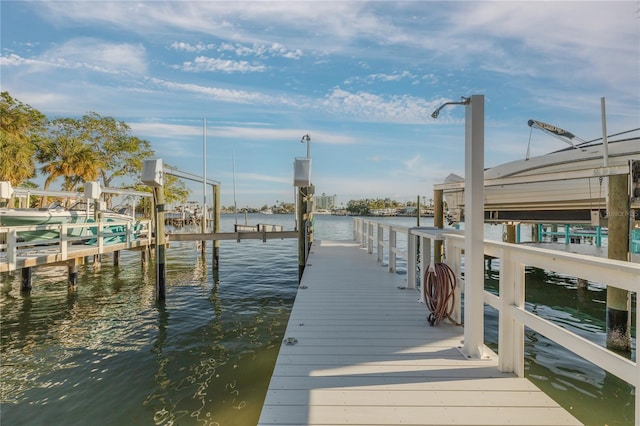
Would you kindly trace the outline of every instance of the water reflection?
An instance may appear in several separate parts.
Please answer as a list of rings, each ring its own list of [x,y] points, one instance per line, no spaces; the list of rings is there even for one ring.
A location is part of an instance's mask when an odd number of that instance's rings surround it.
[[[153,256],[142,266],[139,253],[123,252],[119,269],[106,260],[98,272],[89,264],[80,267],[76,292],[67,292],[66,268],[44,268],[34,271],[32,294],[20,294],[20,274],[2,274],[0,346],[1,424],[47,425],[64,419],[66,425],[100,424],[105,425],[256,425],[297,287],[297,251],[296,240],[221,242],[219,274],[211,270],[211,242],[204,256],[193,243],[172,243],[167,253],[167,300],[156,304]],[[528,329],[526,336],[526,374],[539,386],[588,424],[628,425],[633,417],[633,389]],[[527,269],[527,308],[592,339],[604,342],[604,291],[596,283],[578,293],[574,279]],[[316,219],[317,238],[352,239],[352,218],[321,217]],[[487,307],[486,341],[497,347],[497,315]],[[487,273],[487,288],[497,291],[497,261]],[[267,220],[292,230],[293,218],[276,216]],[[225,218],[227,228],[232,230],[233,218]],[[416,220],[407,218],[404,223],[411,224]],[[265,220],[262,215],[251,223]],[[403,261],[398,267],[407,269]]]

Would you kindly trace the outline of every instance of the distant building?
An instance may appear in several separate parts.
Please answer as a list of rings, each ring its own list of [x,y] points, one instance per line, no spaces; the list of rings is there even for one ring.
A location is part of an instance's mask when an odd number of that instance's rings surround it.
[[[327,196],[324,192],[319,196],[315,196],[315,206],[316,210],[331,210],[336,208],[336,195]]]

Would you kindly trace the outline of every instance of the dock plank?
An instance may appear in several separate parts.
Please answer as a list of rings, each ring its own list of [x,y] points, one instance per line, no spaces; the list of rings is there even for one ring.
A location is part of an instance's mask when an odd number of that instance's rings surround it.
[[[291,314],[259,421],[259,425],[427,425],[431,424],[446,425],[575,425],[581,423],[527,380],[498,370],[495,355],[483,360],[465,358],[459,350],[463,337],[463,328],[446,322],[434,327],[428,325],[426,307],[419,303],[419,291],[406,289],[406,275],[389,272],[377,263],[374,257],[353,242],[319,241],[313,246]]]

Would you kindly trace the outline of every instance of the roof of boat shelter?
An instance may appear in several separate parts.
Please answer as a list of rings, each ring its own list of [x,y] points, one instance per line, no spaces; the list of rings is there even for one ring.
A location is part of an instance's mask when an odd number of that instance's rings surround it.
[[[463,336],[463,328],[446,322],[432,328],[427,321],[427,308],[419,302],[419,291],[406,289],[406,276],[389,272],[355,242],[316,241],[312,247],[275,366],[259,421],[259,425],[318,424],[403,425],[456,424],[492,425],[513,424],[581,424],[574,417],[526,379],[499,371],[495,355],[483,359],[467,359],[459,350]]]

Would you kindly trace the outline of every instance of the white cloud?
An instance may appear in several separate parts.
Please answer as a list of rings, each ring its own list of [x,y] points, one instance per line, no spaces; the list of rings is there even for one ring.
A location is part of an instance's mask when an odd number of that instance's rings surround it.
[[[192,62],[185,62],[182,67],[183,71],[198,72],[220,72],[231,73],[238,72],[242,73],[253,72],[262,72],[266,71],[266,67],[263,65],[252,65],[245,61],[237,61],[213,58],[203,56],[199,56]]]
[[[273,98],[262,94],[258,92],[251,92],[213,87],[209,87],[190,83],[178,83],[155,78],[151,78],[149,81],[168,89],[194,93],[209,96],[220,101],[236,103],[253,103],[268,104],[276,102]]]
[[[255,127],[248,123],[244,126],[207,126],[207,134],[212,137],[217,137],[242,140],[265,141],[282,141],[288,143],[292,141],[300,140],[302,134],[308,133],[302,129],[283,128]],[[130,123],[131,128],[137,133],[142,134],[146,138],[189,138],[202,135],[202,123],[192,125],[186,124],[173,124],[155,121]],[[345,145],[358,143],[357,139],[343,134],[319,131],[310,132],[312,145],[318,144],[335,145]]]
[[[213,49],[215,48],[215,44],[207,44],[200,42],[193,45],[186,42],[181,42],[175,41],[169,46],[173,49],[177,51],[196,52],[200,52]]]
[[[289,49],[281,43],[263,44],[265,43],[253,43],[250,47],[239,43],[223,43],[219,46],[218,51],[223,52],[231,52],[238,56],[276,57],[282,57],[290,59],[299,59],[303,54],[301,49]]]
[[[339,88],[335,88],[320,102],[323,107],[337,115],[346,114],[359,120],[368,121],[379,121],[401,123],[425,123],[429,121],[431,112],[440,104],[440,100],[430,101],[409,95],[382,96],[366,92],[353,93]]]
[[[40,57],[48,59],[51,63],[72,68],[86,68],[99,71],[112,73],[129,72],[137,74],[144,74],[147,70],[145,47],[139,44],[121,43],[113,43],[91,38],[75,38],[49,50]]]
[[[86,69],[98,72],[115,74],[125,72],[139,74],[145,73],[147,69],[145,48],[141,45],[125,43],[112,43],[90,38],[76,38],[54,47],[33,58],[25,58],[13,53],[1,58],[1,65],[6,66],[27,66],[31,67],[30,71],[41,71],[49,68]]]

